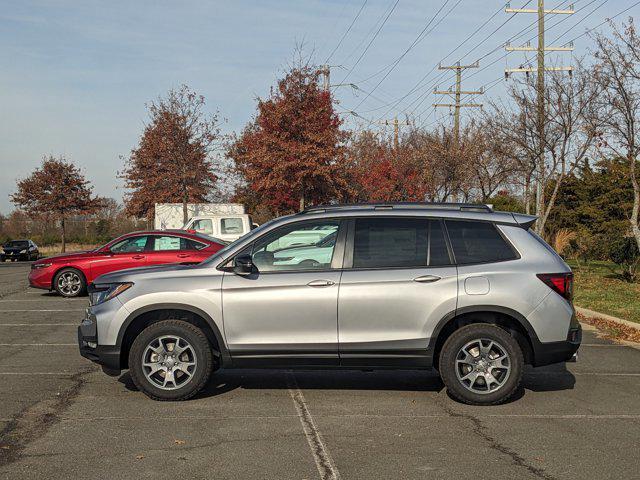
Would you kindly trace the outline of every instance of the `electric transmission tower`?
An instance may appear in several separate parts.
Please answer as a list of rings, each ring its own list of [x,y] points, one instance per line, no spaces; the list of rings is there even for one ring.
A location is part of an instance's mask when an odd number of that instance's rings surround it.
[[[515,48],[509,44],[504,47],[508,51],[537,51],[537,68],[525,67],[505,69],[506,78],[512,73],[518,73],[522,72],[528,75],[534,71],[537,75],[536,79],[537,125],[539,143],[538,147],[537,170],[538,176],[536,188],[536,214],[539,216],[543,214],[544,204],[545,147],[545,71],[567,71],[571,74],[573,66],[545,67],[545,52],[550,51],[560,52],[573,50],[573,45],[566,47],[545,47],[545,14],[563,14],[568,15],[576,13],[572,4],[568,9],[551,9],[545,10],[544,0],[538,0],[537,9],[517,8],[511,8],[510,4],[506,4],[505,13],[538,13],[538,44],[536,49],[529,44]]]
[[[441,91],[436,88],[433,93],[436,95],[448,95],[454,99],[454,103],[436,103],[432,105],[435,107],[447,107],[454,110],[454,127],[455,143],[458,145],[460,129],[460,108],[482,108],[482,104],[474,103],[461,103],[461,95],[480,95],[484,93],[483,89],[475,91],[463,91],[461,86],[462,76],[462,71],[467,69],[480,67],[478,61],[470,65],[461,65],[459,61],[455,65],[447,66],[438,65],[439,70],[456,70],[456,83],[455,90],[451,90]]]

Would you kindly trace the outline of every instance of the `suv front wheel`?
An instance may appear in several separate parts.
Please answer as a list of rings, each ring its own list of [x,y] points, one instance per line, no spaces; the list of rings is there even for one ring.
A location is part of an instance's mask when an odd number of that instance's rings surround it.
[[[163,320],[147,327],[136,337],[129,353],[129,361],[130,375],[136,387],[152,399],[159,400],[185,400],[197,394],[207,383],[211,374],[213,363],[213,357],[210,345],[205,335],[198,327],[181,320]]]
[[[471,324],[457,330],[447,339],[440,353],[439,364],[440,373],[450,395],[461,402],[474,405],[490,405],[502,403],[512,396],[520,385],[523,372],[523,354],[517,341],[506,331],[494,325],[488,324]]]

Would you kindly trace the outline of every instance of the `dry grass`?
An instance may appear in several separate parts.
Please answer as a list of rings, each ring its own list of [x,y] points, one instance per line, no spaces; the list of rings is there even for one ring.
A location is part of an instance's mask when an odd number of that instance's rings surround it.
[[[90,244],[68,243],[66,246],[66,253],[77,251],[82,251],[91,250],[96,248],[100,245]],[[55,255],[61,253],[61,244],[54,244],[52,245],[39,247],[39,249],[41,256],[48,256]]]
[[[558,230],[555,236],[554,241],[554,248],[557,253],[561,255],[565,254],[570,245],[571,241],[576,239],[576,234],[575,232],[565,228]]]

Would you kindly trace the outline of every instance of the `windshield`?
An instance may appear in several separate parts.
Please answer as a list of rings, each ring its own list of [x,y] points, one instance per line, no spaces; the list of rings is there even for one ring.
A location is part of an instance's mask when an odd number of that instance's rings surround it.
[[[28,241],[22,240],[13,240],[15,241],[10,241],[5,244],[4,247],[16,247],[21,248],[28,247]]]

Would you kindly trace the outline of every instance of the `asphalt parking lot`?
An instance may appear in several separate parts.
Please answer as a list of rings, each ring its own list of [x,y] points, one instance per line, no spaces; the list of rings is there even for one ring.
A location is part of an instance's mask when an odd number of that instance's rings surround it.
[[[532,370],[525,375],[525,390],[508,404],[484,408],[464,406],[450,399],[435,374],[427,372],[342,372],[230,371],[217,373],[206,390],[191,401],[179,403],[153,402],[134,389],[127,374],[111,379],[77,354],[76,329],[87,302],[86,298],[68,300],[26,287],[27,264],[0,264],[0,434],[0,478],[183,479],[300,479],[339,478],[346,479],[447,478],[535,479],[640,478],[640,350],[601,339],[592,331],[586,331],[578,363]]]

